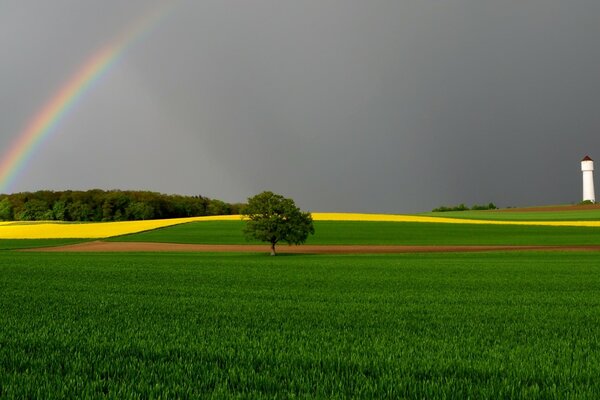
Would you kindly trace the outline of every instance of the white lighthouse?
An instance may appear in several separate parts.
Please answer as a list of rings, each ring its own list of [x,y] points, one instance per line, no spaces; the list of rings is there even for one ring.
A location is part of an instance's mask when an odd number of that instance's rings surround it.
[[[593,173],[594,169],[593,160],[587,155],[581,162],[581,168],[583,175],[583,201],[590,201],[595,203],[595,193],[594,188]]]

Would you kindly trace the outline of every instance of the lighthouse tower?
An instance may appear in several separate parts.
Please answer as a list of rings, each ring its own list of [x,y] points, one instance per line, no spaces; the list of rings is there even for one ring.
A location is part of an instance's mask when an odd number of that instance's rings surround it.
[[[593,172],[594,168],[593,161],[588,155],[581,162],[581,168],[583,175],[583,201],[590,201],[595,203],[595,197],[593,176]]]

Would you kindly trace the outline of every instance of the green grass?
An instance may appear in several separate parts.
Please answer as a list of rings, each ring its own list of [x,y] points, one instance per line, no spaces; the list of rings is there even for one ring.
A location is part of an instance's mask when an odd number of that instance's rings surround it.
[[[259,243],[245,240],[242,231],[244,224],[242,221],[204,221],[181,224],[149,231],[128,235],[111,238],[107,240],[114,241],[151,242],[180,243],[224,244],[236,244]]]
[[[577,210],[555,211],[541,211],[529,212],[525,211],[521,212],[511,211],[457,211],[424,213],[418,215],[429,216],[442,217],[466,219],[492,220],[511,221],[593,221],[600,220],[600,209],[596,210]]]
[[[600,229],[587,227],[563,227],[495,225],[378,222],[327,221],[315,221],[315,235],[309,237],[307,244],[323,244],[440,245],[577,245],[600,244]],[[216,221],[214,222],[196,222],[110,239],[114,241],[137,241],[179,243],[220,244],[236,244],[257,243],[246,241],[242,233],[243,221]]]
[[[0,239],[0,250],[27,249],[32,248],[51,247],[79,243],[86,241],[86,239]]]
[[[350,256],[294,256],[274,257],[232,254],[48,254],[0,252],[0,398],[268,398],[503,398],[507,399],[598,398],[600,394],[600,265],[596,253],[529,253],[433,254]]]

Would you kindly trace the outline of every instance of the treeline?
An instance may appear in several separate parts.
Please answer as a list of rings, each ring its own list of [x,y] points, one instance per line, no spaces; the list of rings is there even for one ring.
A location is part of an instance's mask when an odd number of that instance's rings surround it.
[[[159,219],[215,215],[222,215],[239,214],[240,204],[230,204],[223,201],[200,196],[167,195],[148,191],[121,191],[117,190],[107,191],[95,189],[87,191],[48,191],[26,192],[7,195],[0,195],[0,220],[32,221],[47,220],[74,221],[118,221]]]
[[[494,210],[498,208],[494,204],[490,202],[489,204],[485,205],[474,205],[470,208],[464,205],[465,204],[460,204],[456,206],[443,206],[433,209],[432,212],[439,212],[458,211],[481,210]]]

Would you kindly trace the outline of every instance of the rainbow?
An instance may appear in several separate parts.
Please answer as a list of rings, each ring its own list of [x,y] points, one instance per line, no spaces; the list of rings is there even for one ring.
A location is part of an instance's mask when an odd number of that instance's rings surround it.
[[[135,20],[114,40],[97,51],[68,79],[42,108],[30,119],[0,160],[0,193],[7,191],[35,152],[43,142],[47,138],[54,132],[59,124],[92,87],[116,64],[127,49],[148,33],[162,20],[169,14],[176,4],[177,0],[164,1],[148,11]]]

